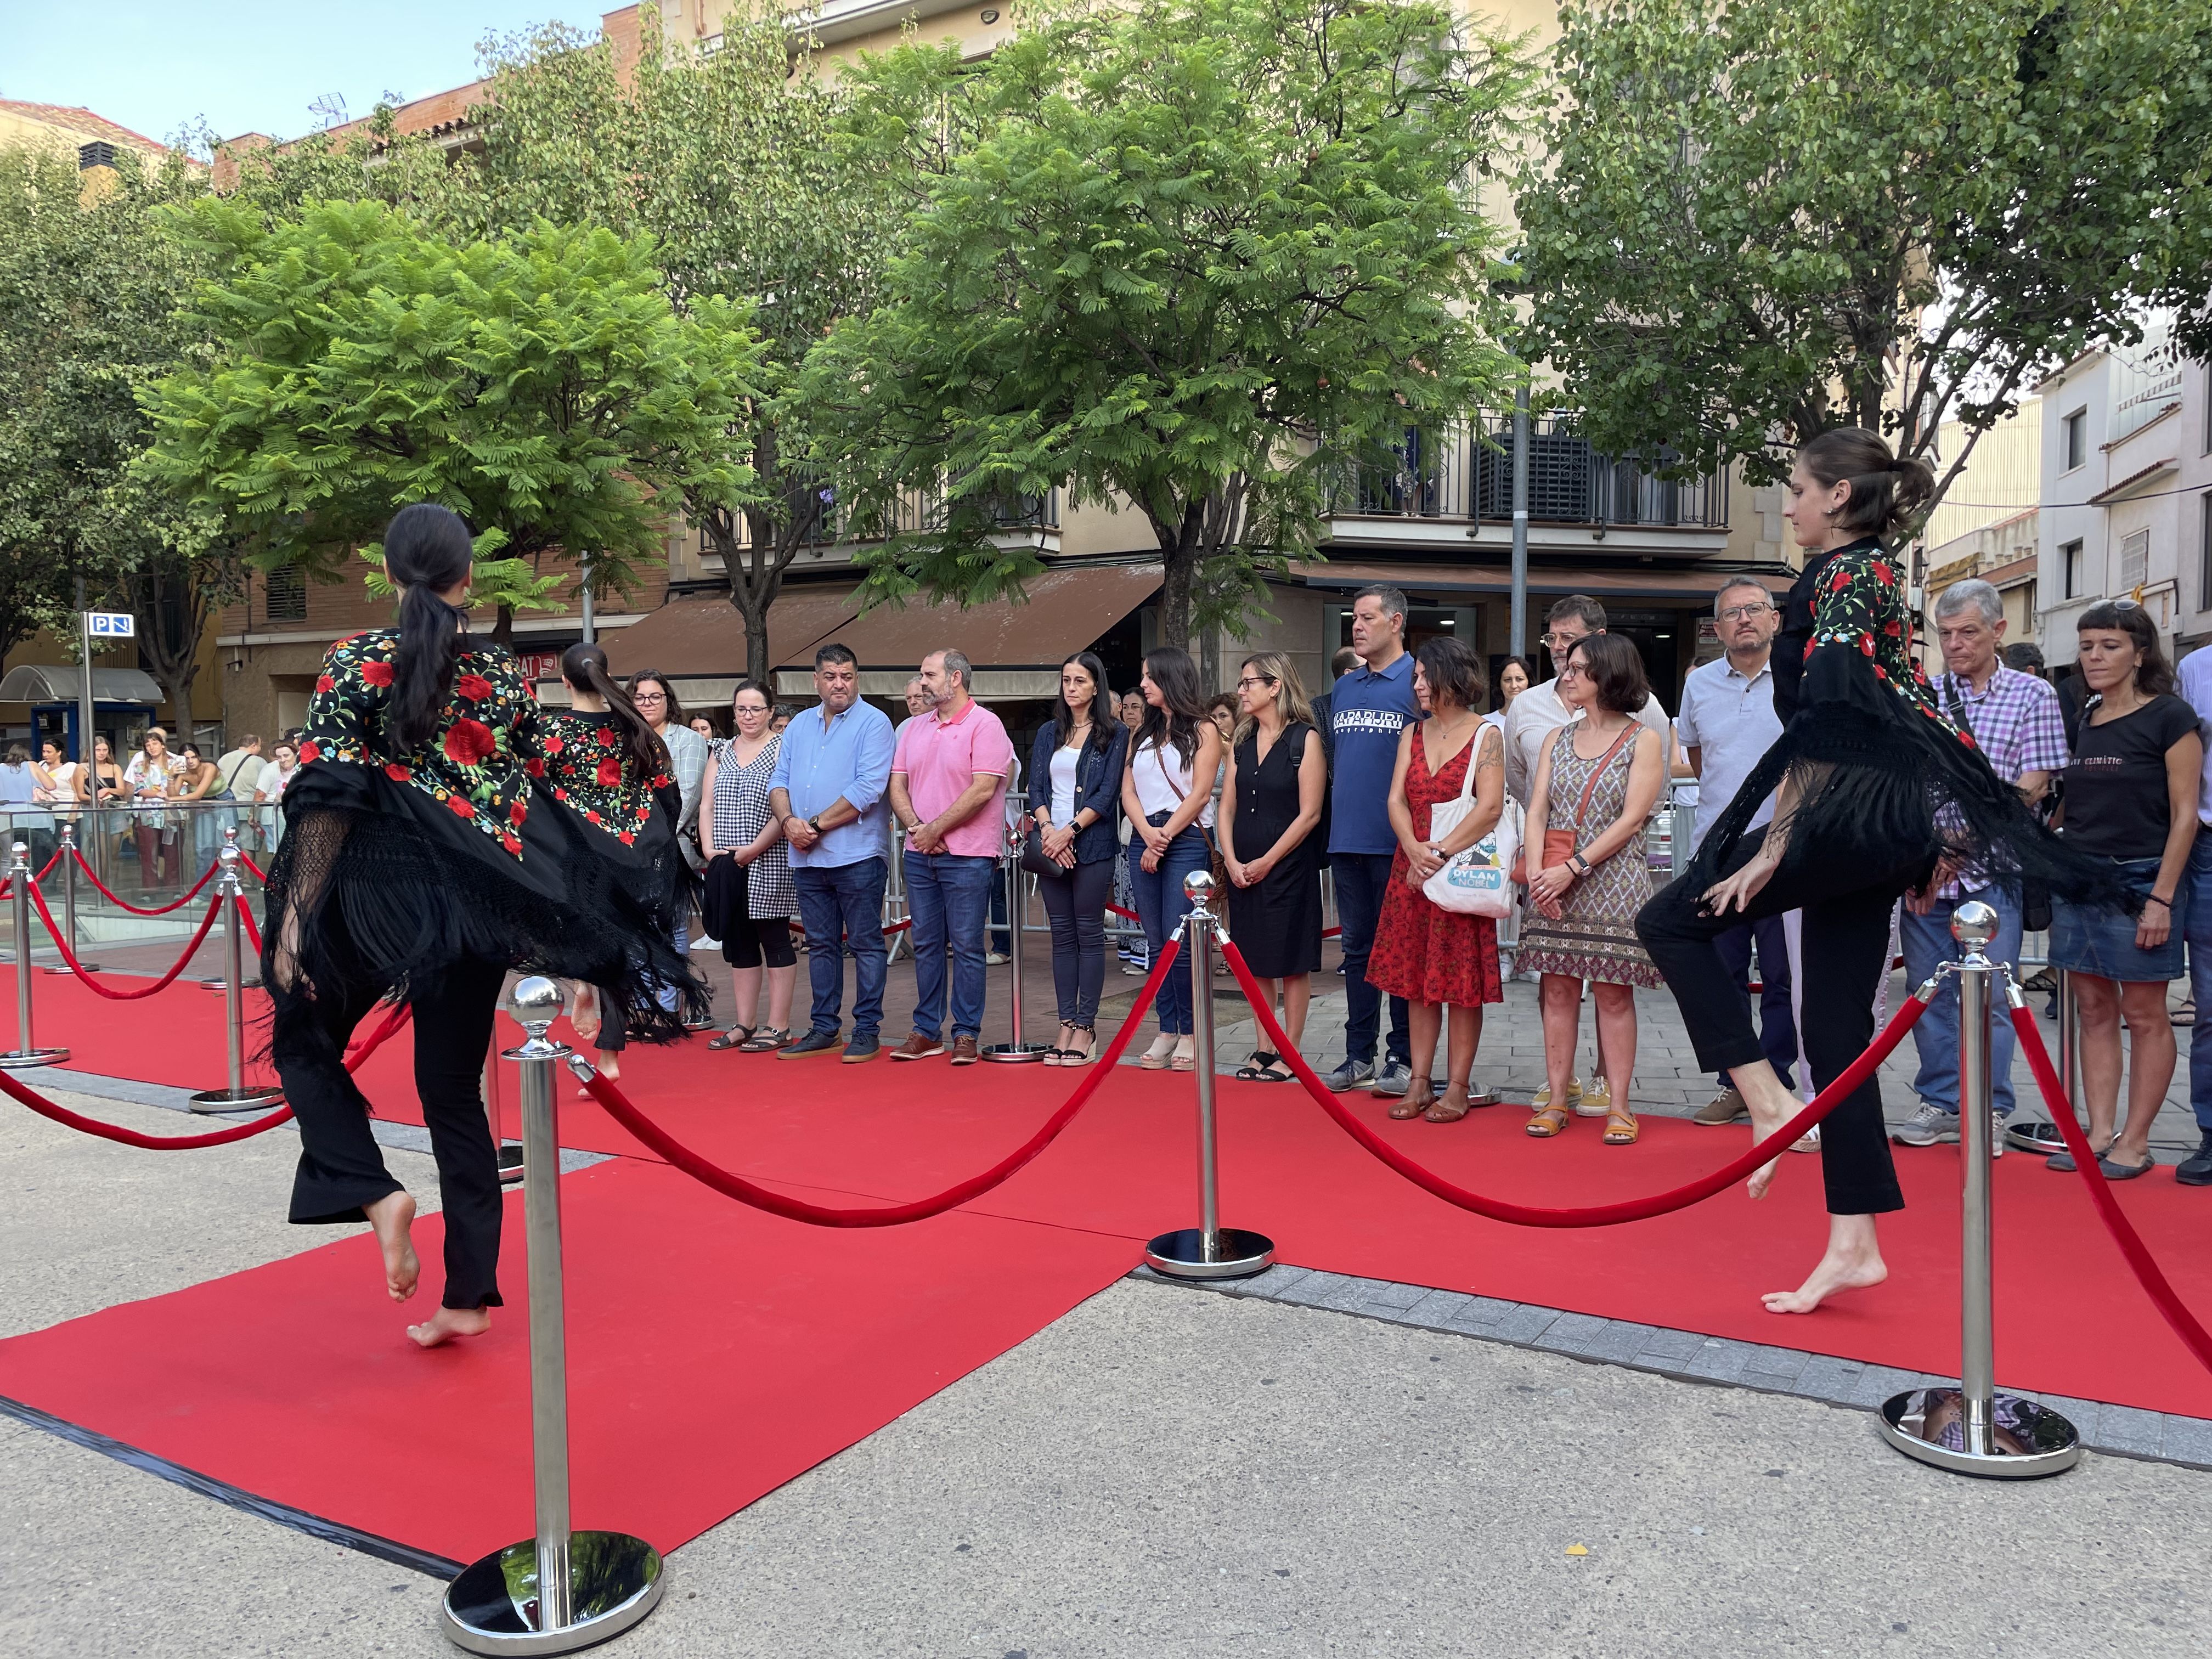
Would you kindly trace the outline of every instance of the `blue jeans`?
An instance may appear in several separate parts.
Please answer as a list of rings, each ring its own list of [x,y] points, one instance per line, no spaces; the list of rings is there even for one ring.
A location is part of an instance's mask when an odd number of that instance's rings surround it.
[[[919,854],[909,850],[903,855],[917,991],[913,1026],[934,1042],[942,1038],[947,988],[947,947],[949,943],[952,1036],[978,1037],[986,998],[985,940],[992,890],[1000,884],[998,860],[988,856]]]
[[[1383,897],[1388,890],[1393,859],[1390,854],[1334,853],[1329,859],[1334,872],[1346,1000],[1346,1060],[1361,1064],[1371,1063],[1376,1052],[1382,994],[1367,981],[1366,970]],[[1409,1064],[1408,1015],[1405,998],[1389,997],[1389,1030],[1385,1051],[1386,1063]]]
[[[1962,951],[1949,933],[1952,916],[1958,905],[1973,899],[1990,904],[1999,916],[1998,930],[1985,954],[2017,968],[2021,943],[2022,922],[2020,896],[2001,885],[1961,893],[1956,900],[1937,900],[1926,915],[1916,915],[1908,904],[1899,914],[1899,934],[1908,985],[1917,988],[1942,962],[1960,960]],[[1960,1109],[1960,1010],[1956,978],[1946,978],[1935,1000],[1912,1029],[1920,1062],[1913,1086],[1921,1102],[1953,1115]],[[2015,1036],[2005,1012],[2001,988],[1991,986],[1990,1061],[1992,1101],[1997,1114],[2008,1116],[2016,1103],[2011,1076]]]
[[[1777,915],[1741,924],[1719,935],[1714,942],[1748,1013],[1750,1004],[1747,987],[1753,941],[1757,944],[1760,974],[1759,1035],[1761,1049],[1784,1087],[1791,1087],[1798,1046],[1793,1008],[1792,984],[1784,921]],[[1724,1085],[1729,1079],[1723,1073],[1718,1079]]]
[[[840,1026],[843,979],[842,937],[856,965],[853,1038],[876,1038],[880,1031],[888,958],[882,934],[882,902],[887,878],[886,860],[876,856],[844,866],[795,867],[792,872],[807,940],[812,1029],[835,1033]]]
[[[1158,870],[1148,872],[1142,867],[1143,845],[1139,840],[1130,843],[1130,872],[1136,904],[1149,949],[1148,960],[1156,963],[1166,940],[1190,908],[1182,884],[1190,872],[1209,867],[1211,850],[1204,831],[1194,824],[1177,836],[1159,859]],[[1193,991],[1188,952],[1179,954],[1161,983],[1156,1004],[1158,1029],[1163,1035],[1182,1036],[1193,1034]]]
[[[2212,1135],[2212,1018],[2206,1012],[2212,1009],[2212,830],[2201,828],[2190,855],[2191,892],[2183,919],[2185,941],[2187,945],[2192,999],[2198,1011],[2190,1044],[2189,1062],[2191,1105],[2200,1131]]]

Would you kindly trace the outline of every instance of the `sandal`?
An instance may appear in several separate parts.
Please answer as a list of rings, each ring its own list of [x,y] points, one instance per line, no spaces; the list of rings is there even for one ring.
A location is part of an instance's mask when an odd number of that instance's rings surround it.
[[[1448,1124],[1462,1121],[1473,1108],[1474,1103],[1468,1090],[1455,1085],[1450,1087],[1422,1114],[1424,1121],[1434,1124]]]
[[[779,1050],[793,1042],[793,1033],[789,1028],[765,1028],[738,1045],[738,1051],[744,1053],[761,1053]]]
[[[710,1039],[706,1045],[709,1050],[717,1051],[742,1048],[753,1038],[757,1028],[753,1026],[734,1025],[727,1030]]]
[[[2074,1172],[2077,1167],[2071,1152],[2062,1151],[2045,1160],[2045,1169],[2059,1172]],[[2118,1137],[2116,1133],[2101,1150],[2092,1147],[2100,1169],[2113,1146],[2117,1144]]]
[[[1405,1121],[1421,1116],[1437,1103],[1431,1085],[1427,1079],[1416,1079],[1405,1095],[1388,1109],[1387,1116],[1395,1121]]]
[[[1238,1068],[1233,1075],[1238,1080],[1249,1081],[1265,1080],[1281,1080],[1279,1076],[1269,1070],[1280,1057],[1272,1051],[1255,1051],[1251,1054],[1249,1063]]]
[[[1569,1109],[1564,1104],[1547,1104],[1536,1111],[1524,1128],[1528,1135],[1539,1138],[1553,1138],[1563,1133],[1570,1120]]]
[[[1607,1146],[1628,1146],[1635,1144],[1640,1133],[1640,1124],[1633,1114],[1626,1109],[1616,1107],[1607,1114],[1601,1144]]]
[[[1085,1039],[1084,1048],[1061,1050],[1060,1065],[1064,1066],[1082,1066],[1091,1063],[1097,1054],[1097,1038],[1095,1026],[1083,1025],[1071,1028]]]

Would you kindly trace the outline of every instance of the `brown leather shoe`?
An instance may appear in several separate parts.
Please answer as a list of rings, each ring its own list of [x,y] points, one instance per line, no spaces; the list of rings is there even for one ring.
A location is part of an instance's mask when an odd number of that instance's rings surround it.
[[[893,1060],[911,1060],[938,1056],[946,1052],[941,1038],[932,1038],[917,1030],[912,1031],[900,1046],[890,1051],[889,1058]]]
[[[977,1038],[970,1036],[955,1036],[950,1048],[950,1065],[963,1066],[976,1063],[980,1057]]]

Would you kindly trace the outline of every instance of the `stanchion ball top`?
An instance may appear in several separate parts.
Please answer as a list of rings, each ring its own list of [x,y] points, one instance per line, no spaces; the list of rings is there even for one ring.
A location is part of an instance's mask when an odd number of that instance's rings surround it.
[[[1200,869],[1190,872],[1186,877],[1183,884],[1186,896],[1195,904],[1206,904],[1214,893],[1214,882],[1210,870]]]
[[[559,986],[551,979],[533,975],[520,981],[514,994],[514,1018],[534,1035],[541,1035],[562,1012],[563,1000]]]
[[[1956,907],[1949,927],[1954,940],[1971,953],[1980,953],[1994,939],[1998,930],[1999,918],[1993,907],[1980,900],[1969,900]]]

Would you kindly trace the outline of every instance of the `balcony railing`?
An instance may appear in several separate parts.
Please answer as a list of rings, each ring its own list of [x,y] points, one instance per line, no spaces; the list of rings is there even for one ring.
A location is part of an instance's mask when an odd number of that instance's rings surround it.
[[[1557,416],[1538,416],[1530,420],[1529,512],[1532,521],[1595,526],[1634,526],[1722,530],[1728,526],[1728,477],[1721,474],[1677,481],[1661,477],[1637,460],[1600,454]],[[1478,425],[1431,440],[1410,430],[1397,448],[1398,465],[1366,471],[1337,497],[1337,514],[1498,522],[1510,521],[1514,440],[1511,416],[1485,415]],[[1477,441],[1477,430],[1488,434],[1489,444]]]
[[[860,545],[886,539],[886,533],[903,535],[926,532],[941,524],[944,503],[941,491],[909,490],[900,493],[890,523],[858,523],[853,512],[825,494],[824,507],[803,545],[817,550],[842,545]],[[1000,501],[994,515],[994,523],[1001,533],[1055,532],[1060,529],[1061,491],[1054,488],[1039,495],[1022,495]],[[742,550],[750,546],[749,525],[741,518],[736,525],[736,545]],[[713,550],[702,543],[702,554],[711,558]]]

